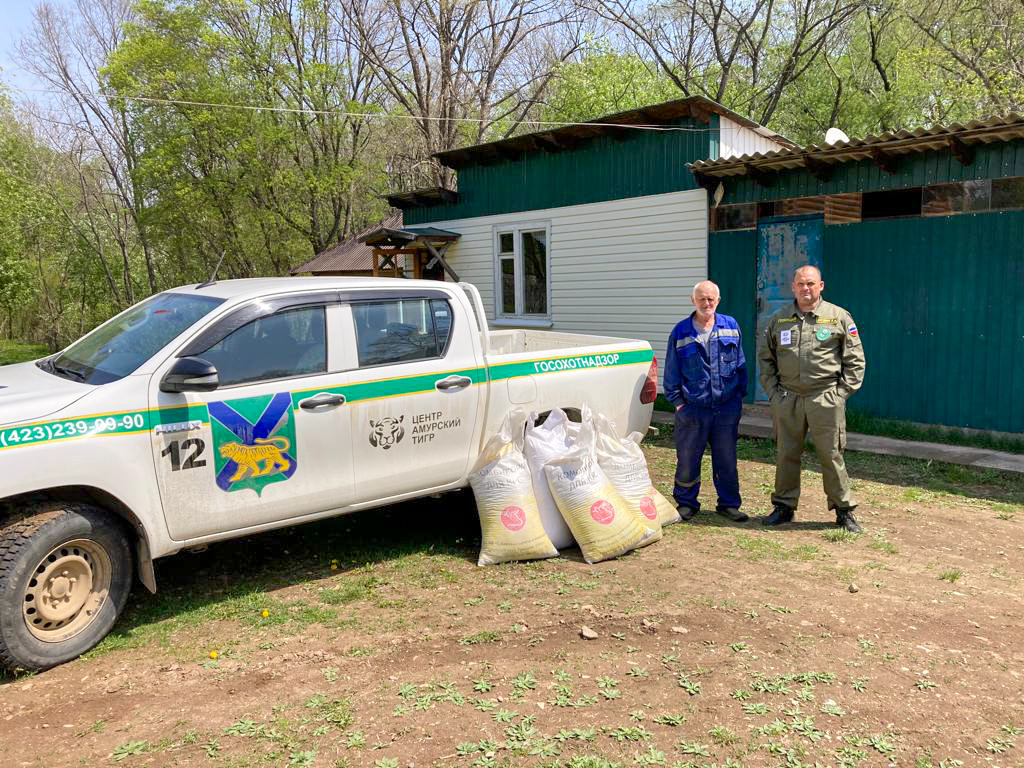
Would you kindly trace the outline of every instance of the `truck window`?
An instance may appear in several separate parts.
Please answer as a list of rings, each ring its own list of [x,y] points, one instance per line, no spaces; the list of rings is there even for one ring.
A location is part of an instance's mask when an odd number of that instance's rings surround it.
[[[281,312],[256,319],[242,326],[199,355],[217,368],[221,386],[232,385],[325,372],[327,367],[325,309],[320,305]]]
[[[123,314],[102,325],[73,344],[57,357],[48,358],[38,363],[39,367],[53,374],[92,384],[103,384],[118,380],[130,374],[186,329],[223,302],[220,298],[176,293],[160,293],[136,305]]]
[[[364,367],[424,359],[443,357],[446,352],[452,329],[452,311],[448,301],[441,299],[404,299],[353,303],[352,309],[357,341],[357,348],[360,367]]]

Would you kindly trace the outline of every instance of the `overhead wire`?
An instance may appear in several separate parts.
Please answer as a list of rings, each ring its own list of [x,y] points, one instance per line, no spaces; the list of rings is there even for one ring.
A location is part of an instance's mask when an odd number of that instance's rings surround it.
[[[320,109],[244,104],[231,104],[193,100],[119,95],[115,97],[126,101],[173,106],[188,106],[192,107],[310,115],[369,119],[400,119],[417,121],[452,122],[467,124],[494,124],[501,121],[480,118],[429,116],[421,116],[403,113],[361,112],[344,110]],[[592,127],[632,129],[659,132],[706,132],[717,129],[692,127],[585,121],[558,121],[525,119],[520,121],[522,125],[554,128],[561,127]],[[24,93],[40,93],[60,95],[63,91],[49,89],[7,88],[12,91]]]

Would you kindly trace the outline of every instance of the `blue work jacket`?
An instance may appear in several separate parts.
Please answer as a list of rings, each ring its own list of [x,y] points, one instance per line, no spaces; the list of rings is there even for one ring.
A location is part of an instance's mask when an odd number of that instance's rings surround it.
[[[675,405],[691,404],[707,408],[719,408],[725,406],[739,407],[747,392],[747,375],[740,330],[736,320],[729,316],[716,313],[707,351],[698,340],[693,321],[695,313],[691,313],[689,317],[679,322],[670,335],[664,368],[663,391],[666,398]]]

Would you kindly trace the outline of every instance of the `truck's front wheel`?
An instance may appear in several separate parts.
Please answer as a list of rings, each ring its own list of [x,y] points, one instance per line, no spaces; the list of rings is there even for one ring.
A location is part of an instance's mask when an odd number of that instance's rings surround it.
[[[133,560],[122,522],[100,509],[83,503],[43,506],[0,523],[0,666],[37,670],[51,667],[77,657],[98,643],[113,626],[130,592]]]

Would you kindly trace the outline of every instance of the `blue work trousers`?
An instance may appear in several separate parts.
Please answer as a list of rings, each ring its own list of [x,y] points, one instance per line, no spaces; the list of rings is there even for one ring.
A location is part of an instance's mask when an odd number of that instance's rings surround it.
[[[688,403],[676,412],[674,434],[676,446],[677,460],[673,494],[677,506],[684,506],[699,512],[700,504],[698,498],[701,482],[701,463],[705,448],[711,442],[713,481],[718,494],[718,507],[739,508],[741,503],[738,478],[736,449],[741,408],[739,400],[734,404],[721,408],[705,408]]]

